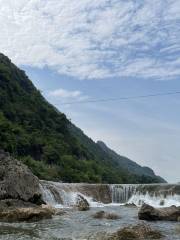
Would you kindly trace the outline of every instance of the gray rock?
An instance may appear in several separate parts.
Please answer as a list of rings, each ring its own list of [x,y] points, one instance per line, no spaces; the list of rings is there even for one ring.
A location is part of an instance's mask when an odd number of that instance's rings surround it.
[[[96,212],[93,216],[93,218],[98,219],[105,219],[112,220],[116,220],[120,218],[117,214],[109,212],[101,211]]]
[[[133,203],[127,203],[123,206],[128,207],[137,208],[137,206]]]
[[[104,240],[149,240],[162,239],[163,237],[163,236],[160,232],[156,230],[151,228],[149,225],[145,224],[137,224],[139,225],[132,226],[128,226],[121,229],[111,234],[105,233],[101,233],[97,234],[96,238],[91,238],[89,239]]]
[[[37,204],[42,204],[43,202],[41,198],[41,193],[39,185],[39,179],[35,176],[32,173],[28,168],[27,166],[13,158],[7,153],[6,153],[2,150],[0,150],[0,200],[9,199],[16,199],[21,200],[27,202],[31,202]]]
[[[26,202],[18,199],[6,199],[4,200],[0,200],[0,211],[1,211],[7,208],[11,209],[16,208],[34,207],[38,206],[37,205],[30,202]]]
[[[21,208],[7,208],[0,211],[0,220],[3,221],[13,222],[20,221],[39,221],[39,220],[52,218],[52,217],[55,213],[54,209],[50,207],[39,207],[35,206],[37,207]]]
[[[153,240],[158,239],[162,239],[163,236],[159,231],[151,229],[151,227],[145,224],[138,224],[140,225],[126,227],[118,231],[114,234],[113,234],[107,239],[110,240],[131,240],[136,239],[136,240],[140,239],[144,240],[151,239]]]
[[[169,207],[161,208],[155,208],[149,205],[145,204],[144,204],[139,211],[138,216],[140,220],[145,220],[152,221],[157,220],[174,221],[178,221],[178,220],[180,216],[180,207],[173,206]]]
[[[77,197],[76,204],[76,208],[80,211],[86,211],[90,209],[90,207],[88,201],[84,198],[82,197],[84,196],[78,195]]]

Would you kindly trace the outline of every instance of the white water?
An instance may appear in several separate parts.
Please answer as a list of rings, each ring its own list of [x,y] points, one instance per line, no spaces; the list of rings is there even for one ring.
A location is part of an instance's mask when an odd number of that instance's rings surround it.
[[[127,184],[121,185],[117,185],[113,184],[115,185],[110,185],[111,191],[112,204],[113,203],[125,203],[123,204],[127,203],[130,198],[135,192],[136,190],[136,186],[134,185]]]
[[[89,189],[91,185],[85,184],[65,184],[54,182],[42,182],[42,188],[41,186],[43,198],[46,203],[54,206],[60,208],[67,208],[75,206],[79,195],[83,198],[87,200],[91,208],[92,207],[97,207],[112,206],[128,204],[135,204],[136,206],[140,206],[144,203],[148,204],[155,207],[168,207],[173,205],[180,206],[180,199],[179,190],[180,186],[174,185],[137,185],[133,184],[133,185],[128,184],[120,185],[108,185],[109,191],[111,202],[108,203],[98,202],[93,195],[93,191],[91,196],[84,191]]]
[[[42,183],[40,188],[41,188],[43,199],[46,203],[53,206],[57,208],[67,208],[75,206],[77,202],[78,198],[78,196],[80,196],[88,201],[90,207],[102,207],[105,205],[101,202],[96,201],[92,198],[94,197],[87,196],[76,189],[75,185],[58,183],[59,182],[46,182],[48,181]],[[55,197],[54,192],[56,192],[56,196]]]
[[[144,203],[148,204],[154,207],[169,207],[173,205],[176,206],[180,206],[180,195],[174,194],[176,195],[169,195],[165,197],[162,195],[156,196],[155,193],[152,197],[147,191],[146,194],[142,194],[137,192],[137,193],[134,194],[128,201],[129,204],[135,204],[136,206],[140,206]]]
[[[52,193],[46,186],[40,185],[40,186],[42,193],[43,200],[50,205],[56,205],[56,201],[53,194]]]
[[[173,185],[143,185],[128,185],[124,184],[126,185],[113,185],[111,186],[112,190],[112,202],[115,203],[134,204],[139,207],[144,203],[148,204],[155,207],[169,207],[173,205],[178,206],[180,206],[180,195],[175,192],[174,187]],[[146,190],[146,188],[148,189],[150,190]]]

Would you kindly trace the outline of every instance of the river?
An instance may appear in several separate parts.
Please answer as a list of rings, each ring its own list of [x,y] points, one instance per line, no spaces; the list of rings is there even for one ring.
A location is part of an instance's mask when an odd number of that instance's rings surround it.
[[[61,216],[55,216],[50,220],[43,220],[38,222],[8,223],[0,223],[0,240],[90,240],[96,240],[96,234],[100,232],[112,232],[131,224],[135,225],[138,223],[142,223],[143,221],[138,220],[138,210],[142,203],[145,202],[158,207],[169,206],[173,205],[180,206],[180,185],[165,184],[161,185],[157,184],[153,185],[113,185],[69,184],[58,183],[42,181],[41,186],[44,199],[47,203],[65,210],[65,214]],[[148,222],[149,225],[163,233],[165,237],[164,240],[180,240],[180,223],[174,222],[156,221],[158,222]],[[81,212],[73,209],[73,204],[74,206],[78,194],[87,199],[91,207],[89,211]],[[100,210],[115,213],[121,217],[116,220],[94,219],[93,214]],[[124,205],[126,203],[134,203],[139,207],[128,207]]]

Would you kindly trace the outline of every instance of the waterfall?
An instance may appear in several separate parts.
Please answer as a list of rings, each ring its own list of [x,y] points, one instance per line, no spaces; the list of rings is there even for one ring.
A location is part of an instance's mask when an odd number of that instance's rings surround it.
[[[50,190],[51,189],[49,189],[45,186],[40,185],[40,187],[42,194],[43,200],[47,203],[51,205],[56,205],[57,203],[54,197],[54,196]]]
[[[164,206],[168,207],[173,205],[178,206],[180,206],[180,185],[166,184],[138,184],[128,185],[124,184],[126,185],[111,185],[112,197],[112,202],[115,203],[120,203],[135,204],[136,206],[140,206],[144,203],[148,204],[155,207],[164,207]]]
[[[157,207],[169,207],[173,205],[178,206],[180,206],[180,185],[166,184],[152,184],[150,185],[139,185],[136,189],[136,190],[129,200],[128,203],[133,203],[138,206],[140,206],[144,203],[146,203],[152,206]]]
[[[111,187],[112,201],[112,203],[127,203],[128,201],[135,191],[136,187],[135,185],[128,185],[124,184],[126,185],[113,185],[109,186]]]
[[[180,185],[172,184],[115,184],[111,185],[105,184],[85,184],[81,183],[77,184],[73,183],[72,184],[46,181],[41,181],[41,188],[43,200],[48,204],[59,207],[71,207],[76,205],[77,199],[80,194],[85,200],[87,200],[91,207],[101,207],[116,204],[122,205],[123,204],[134,204],[140,206],[144,203],[148,204],[155,207],[162,207],[175,205],[180,207]]]
[[[75,205],[78,194],[74,188],[74,192],[70,187],[71,187],[69,183],[65,185],[61,183],[55,182],[42,181],[41,183],[42,195],[44,201],[48,204],[61,207],[61,206],[68,207]]]
[[[142,192],[137,192],[129,199],[128,203],[131,204],[133,203],[134,204],[137,206],[141,206],[144,203],[148,204],[155,207],[169,207],[173,205],[178,206],[180,206],[180,195],[174,194],[172,194],[165,196],[162,194],[157,195],[155,192],[153,195],[147,192],[144,194],[140,193]]]

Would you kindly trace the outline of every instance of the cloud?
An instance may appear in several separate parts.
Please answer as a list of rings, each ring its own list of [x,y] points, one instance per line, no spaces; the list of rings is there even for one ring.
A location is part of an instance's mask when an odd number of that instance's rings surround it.
[[[53,91],[51,91],[49,92],[49,96],[54,98],[59,99],[63,102],[74,101],[81,101],[89,98],[87,97],[89,96],[84,95],[82,92],[77,90],[73,91],[68,90],[60,88],[61,89],[57,89]]]
[[[83,79],[98,79],[112,77],[132,77],[162,79],[172,79],[180,76],[180,63],[179,59],[180,45],[180,9],[179,0],[142,0],[137,1],[131,0],[78,0],[48,0],[44,1],[36,0],[20,0],[16,1],[6,0],[0,0],[1,9],[0,12],[0,27],[1,31],[0,42],[0,51],[6,54],[18,65],[28,65],[38,67],[43,67],[47,66],[63,74]]]

